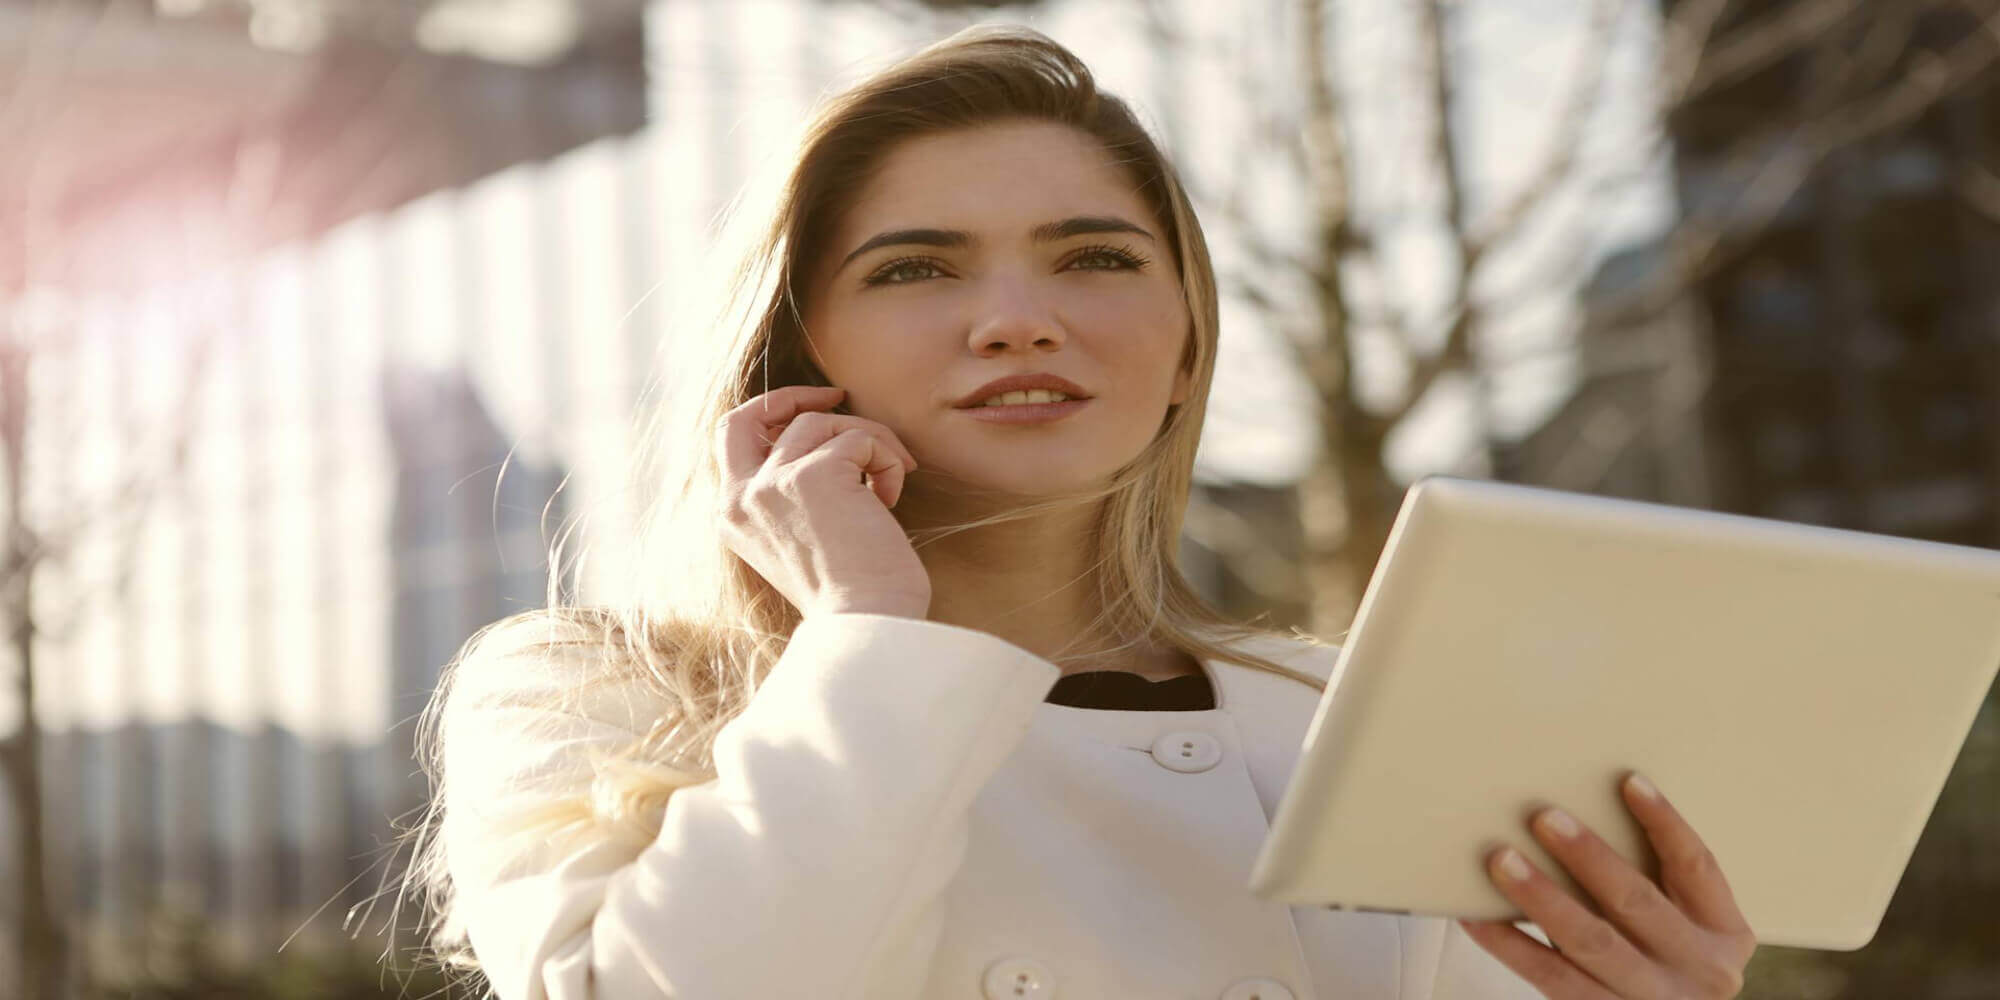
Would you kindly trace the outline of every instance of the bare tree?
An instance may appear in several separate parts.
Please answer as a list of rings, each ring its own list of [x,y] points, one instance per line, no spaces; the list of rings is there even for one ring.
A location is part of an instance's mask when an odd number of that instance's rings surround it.
[[[75,111],[67,105],[79,85],[79,53],[108,22],[131,15],[107,4],[60,3],[7,12],[0,27],[18,33],[0,51],[0,133],[10,137],[0,164],[0,625],[11,670],[8,694],[17,709],[13,729],[0,735],[0,779],[4,779],[6,818],[17,832],[18,853],[4,867],[18,874],[18,937],[4,946],[16,951],[20,996],[29,1000],[69,996],[84,984],[70,981],[80,962],[74,920],[49,882],[54,859],[44,784],[43,728],[37,715],[38,650],[68,641],[97,609],[126,603],[147,518],[163,499],[182,487],[215,332],[199,328],[186,346],[170,399],[163,408],[128,407],[112,435],[129,450],[110,485],[78,485],[64,470],[36,462],[68,454],[63,438],[87,418],[71,395],[52,391],[47,375],[76,362],[79,304],[94,294],[86,262],[106,250],[83,206],[91,200],[72,164],[95,150],[76,147]],[[181,225],[230,231],[269,207],[274,181],[267,164],[252,156],[236,155],[218,214]],[[117,553],[114,571],[106,579],[72,579],[58,600],[36,592],[39,578],[70,563],[72,555],[86,543]],[[151,235],[166,240],[190,234],[156,230]],[[229,259],[202,262],[227,268]]]
[[[8,816],[19,833],[19,852],[8,868],[20,874],[20,935],[17,942],[23,998],[65,996],[72,985],[63,982],[72,948],[69,920],[46,881],[51,862],[42,779],[41,728],[35,711],[38,639],[61,643],[74,634],[76,624],[104,601],[122,605],[130,593],[135,551],[150,507],[182,481],[208,341],[197,341],[174,414],[121,428],[121,441],[148,442],[158,461],[122,468],[120,481],[108,491],[40,487],[37,480],[48,472],[26,460],[45,425],[70,426],[77,420],[67,401],[31,390],[36,365],[54,362],[68,351],[66,328],[41,322],[40,309],[27,309],[39,268],[20,235],[34,230],[32,199],[8,199],[0,219],[26,224],[0,225],[0,236],[9,236],[12,269],[0,277],[0,480],[4,480],[4,519],[0,530],[0,619],[14,670],[10,692],[18,710],[16,727],[0,739],[0,774],[5,777]],[[61,563],[87,534],[122,554],[115,575],[86,590],[68,592],[61,608],[35,596],[39,572]],[[44,499],[32,507],[26,502],[32,490]]]
[[[1344,632],[1388,535],[1404,486],[1392,477],[1383,458],[1390,436],[1444,381],[1460,380],[1481,394],[1501,366],[1575,351],[1573,338],[1522,346],[1497,345],[1492,330],[1552,288],[1578,289],[1601,259],[1588,236],[1600,209],[1664,174],[1677,117],[1720,89],[1787,60],[1804,59],[1810,67],[1809,101],[1778,109],[1756,138],[1714,155],[1731,198],[1690,207],[1663,238],[1665,264],[1593,320],[1609,328],[1629,327],[1661,317],[1749,247],[1831,156],[1897,130],[1989,75],[2000,55],[2000,26],[1992,0],[1925,0],[1895,5],[1829,0],[1753,4],[1745,0],[1678,0],[1661,13],[1653,0],[1590,0],[1562,96],[1552,103],[1548,142],[1519,186],[1476,213],[1460,129],[1469,70],[1459,44],[1470,0],[1406,0],[1419,58],[1404,93],[1418,95],[1427,138],[1423,170],[1437,186],[1436,221],[1447,235],[1452,264],[1446,301],[1436,320],[1417,322],[1417,303],[1395,300],[1394,282],[1381,281],[1383,229],[1399,222],[1372,217],[1355,201],[1353,121],[1362,110],[1339,82],[1327,0],[1297,0],[1303,118],[1272,117],[1257,127],[1272,153],[1289,158],[1308,192],[1313,234],[1305,252],[1263,240],[1240,218],[1241,190],[1210,192],[1241,231],[1249,266],[1223,276],[1224,288],[1279,317],[1297,309],[1281,289],[1309,287],[1311,318],[1285,339],[1318,404],[1319,455],[1300,485],[1304,546],[1292,574],[1270,565],[1270,546],[1212,511],[1190,510],[1190,523],[1231,547],[1228,559],[1254,558],[1265,580],[1303,579],[1313,597],[1313,630],[1330,636]],[[1592,118],[1607,96],[1607,64],[1621,18],[1656,17],[1662,42],[1654,100],[1632,149],[1593,161],[1579,154]],[[1358,338],[1366,331],[1392,348],[1407,376],[1393,403],[1365,403],[1357,390]],[[1921,45],[1920,26],[1935,16],[1955,16],[1974,27],[1940,50]],[[1969,169],[1957,184],[1975,205],[2000,205],[2000,179]],[[1639,427],[1608,426],[1596,447],[1611,456],[1634,440]],[[1557,249],[1524,264],[1530,230],[1552,226],[1563,234],[1539,242]],[[1153,28],[1176,46],[1200,44],[1174,33],[1154,11]],[[1681,384],[1674,397],[1689,410],[1699,401],[1699,387]],[[1495,291],[1491,273],[1525,274]],[[1486,428],[1477,429],[1481,447],[1492,447]]]
[[[180,479],[183,472],[201,363],[197,357],[175,418],[153,427],[170,431],[165,439],[128,426],[121,436],[129,442],[154,437],[165,456],[161,463],[124,469],[122,481],[109,491],[78,491],[49,502],[50,489],[40,488],[46,506],[26,503],[37,477],[48,471],[26,461],[42,424],[74,424],[74,414],[59,412],[66,404],[31,390],[33,369],[63,352],[61,330],[41,325],[24,308],[28,286],[18,270],[0,282],[0,479],[4,482],[4,525],[0,525],[0,617],[13,667],[11,698],[18,707],[16,726],[0,740],[0,774],[5,777],[8,815],[19,834],[19,854],[8,867],[20,875],[20,936],[17,943],[24,998],[56,997],[66,992],[62,978],[71,946],[67,919],[47,885],[50,856],[42,786],[41,731],[35,707],[38,640],[62,641],[74,633],[74,625],[101,601],[123,602],[130,591],[134,552],[149,506]],[[69,593],[67,606],[52,611],[50,601],[36,599],[37,573],[62,561],[85,533],[108,542],[125,557],[112,578],[87,591]]]

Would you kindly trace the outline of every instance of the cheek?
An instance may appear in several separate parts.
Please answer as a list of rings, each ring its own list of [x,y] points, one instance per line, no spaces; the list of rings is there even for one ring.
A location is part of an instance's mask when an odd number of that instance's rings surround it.
[[[890,384],[898,373],[911,367],[922,339],[923,317],[907,310],[863,307],[849,307],[830,320],[815,334],[815,342],[830,368],[852,380],[856,384]]]
[[[873,419],[893,428],[917,426],[945,402],[950,387],[942,382],[960,345],[933,332],[929,337],[906,313],[879,317],[847,316],[841,327],[821,336],[821,353],[832,381],[848,390],[853,413]]]
[[[1135,370],[1177,367],[1188,331],[1187,312],[1177,299],[1163,300],[1158,294],[1101,299],[1090,303],[1076,316],[1098,335],[1093,340],[1102,345],[1099,350],[1120,360],[1120,367]]]

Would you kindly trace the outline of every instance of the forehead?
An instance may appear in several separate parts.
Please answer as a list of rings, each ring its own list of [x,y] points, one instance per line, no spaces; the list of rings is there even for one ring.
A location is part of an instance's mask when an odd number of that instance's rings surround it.
[[[1030,226],[1075,215],[1118,214],[1157,231],[1157,223],[1127,174],[1094,137],[1065,125],[1043,122],[1012,122],[926,135],[904,141],[891,150],[846,210],[836,243],[844,250],[880,230],[913,226],[942,226],[1001,236],[1025,236]]]

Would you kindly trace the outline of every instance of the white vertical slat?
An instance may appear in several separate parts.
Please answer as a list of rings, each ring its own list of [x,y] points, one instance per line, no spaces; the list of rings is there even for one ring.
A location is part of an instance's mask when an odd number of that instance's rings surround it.
[[[561,221],[551,243],[556,256],[568,262],[564,307],[548,337],[567,357],[568,404],[563,414],[559,449],[568,479],[561,502],[580,529],[569,536],[562,558],[572,560],[594,536],[615,540],[627,531],[617,494],[630,442],[627,359],[632,335],[629,302],[640,294],[628,283],[633,269],[625,258],[636,246],[620,230],[643,224],[622,200],[627,165],[636,155],[631,142],[608,140],[586,146],[553,163],[547,177],[550,216]],[[618,573],[623,545],[589,545],[585,570]],[[543,532],[553,541],[561,527],[552,517]]]
[[[339,431],[336,453],[343,472],[329,512],[346,538],[336,586],[348,611],[355,662],[370,667],[346,671],[348,731],[374,748],[373,762],[353,779],[370,793],[367,816],[377,829],[387,831],[389,818],[408,808],[411,724],[397,709],[408,701],[396,657],[393,598],[398,587],[396,554],[391,548],[398,473],[387,422],[389,414],[383,379],[394,369],[444,370],[463,363],[470,333],[485,314],[474,296],[464,294],[469,266],[464,249],[470,241],[460,226],[461,192],[439,192],[424,198],[385,220],[373,240],[352,239],[327,247],[319,276],[327,295],[325,332]]]
[[[616,187],[611,199],[620,217],[616,230],[623,249],[618,261],[622,277],[618,305],[624,310],[619,328],[620,352],[610,366],[622,379],[616,397],[626,411],[637,404],[657,362],[664,303],[659,290],[678,260],[666,240],[667,225],[660,194],[660,131],[655,125],[623,140],[616,155]]]
[[[327,458],[329,367],[323,360],[328,337],[327,306],[334,297],[322,272],[311,271],[297,255],[282,255],[270,278],[291,308],[289,316],[269,328],[275,355],[273,381],[282,388],[270,424],[278,434],[271,448],[274,463],[284,470],[277,493],[286,527],[274,548],[280,564],[292,567],[276,617],[286,638],[287,655],[272,668],[281,675],[277,708],[288,730],[303,747],[302,769],[286,786],[287,839],[298,852],[297,905],[286,916],[283,929],[288,937],[343,881],[343,813],[339,772],[328,764],[339,757],[338,707],[341,697],[340,622],[323,584],[328,567],[326,500],[335,472]],[[372,225],[353,235],[371,246],[377,242]]]
[[[266,591],[267,618],[278,641],[275,658],[262,665],[271,698],[271,718],[275,724],[302,739],[318,738],[326,717],[313,677],[326,667],[319,652],[325,638],[324,618],[309,598],[318,529],[312,497],[322,488],[315,438],[308,339],[318,334],[314,312],[321,302],[309,287],[310,278],[298,256],[286,253],[272,258],[261,272],[262,310],[255,323],[255,335],[265,346],[264,382],[270,387],[261,423],[258,459],[264,466],[268,512],[261,522],[269,531],[261,550],[275,570]]]
[[[179,404],[187,376],[185,329],[192,296],[180,293],[139,311],[128,328],[125,348],[132,360],[131,401],[142,431],[136,465],[127,471],[152,478],[145,522],[133,541],[135,562],[130,616],[142,638],[129,664],[136,701],[130,723],[148,725],[161,743],[156,760],[157,785],[148,792],[162,804],[155,817],[159,828],[150,832],[162,860],[157,876],[162,899],[176,906],[200,906],[203,886],[202,846],[206,833],[206,785],[195,726],[201,708],[191,677],[196,668],[183,606],[184,574],[190,562],[190,505],[178,481],[165,479],[165,445],[183,431]]]
[[[202,736],[186,749],[182,764],[199,775],[197,787],[176,796],[186,814],[187,842],[181,846],[193,856],[182,860],[183,877],[199,881],[204,908],[211,917],[226,917],[229,901],[223,894],[233,874],[228,786],[219,780],[214,765],[232,746],[230,723],[243,724],[244,717],[218,702],[212,663],[214,642],[224,632],[212,614],[217,605],[210,576],[204,576],[196,567],[212,567],[218,519],[201,462],[218,454],[210,445],[230,411],[215,408],[224,367],[219,357],[228,351],[237,304],[250,296],[251,277],[241,268],[221,281],[206,310],[189,318],[177,339],[184,352],[182,374],[159,402],[186,422],[188,465],[176,483],[174,517],[180,528],[182,566],[162,600],[173,607],[185,660],[179,676]],[[223,919],[216,922],[224,950],[242,940],[240,927]],[[206,344],[207,361],[194,355],[196,340]]]
[[[110,540],[100,531],[85,531],[73,539],[60,575],[44,574],[44,583],[65,581],[52,612],[67,619],[75,630],[61,652],[71,669],[41,671],[44,678],[56,673],[67,674],[78,697],[70,719],[80,745],[82,787],[78,806],[85,825],[83,853],[93,870],[92,895],[98,907],[88,931],[94,939],[115,936],[122,909],[117,886],[126,872],[119,859],[121,808],[117,762],[106,734],[124,705],[115,617],[101,601],[94,606],[84,603],[84,595],[101,588],[109,570]],[[125,301],[109,302],[75,333],[76,376],[70,396],[77,417],[65,462],[63,503],[77,510],[79,496],[101,496],[117,456],[108,428],[112,335],[131,311]]]
[[[343,645],[333,659],[346,687],[343,702],[336,710],[343,721],[342,731],[349,741],[362,745],[380,743],[392,720],[388,719],[390,642],[387,594],[392,593],[393,579],[388,544],[394,485],[394,468],[383,417],[385,411],[380,378],[385,358],[380,323],[344,321],[329,327],[326,357],[331,395],[328,504],[329,546],[337,561],[329,568],[330,582],[339,604]],[[334,283],[326,311],[330,317],[346,317],[345,286]],[[386,237],[376,250],[378,268],[386,267],[391,243]],[[421,318],[413,316],[398,332],[421,337]]]
[[[620,375],[622,383],[615,394],[618,409],[608,417],[618,428],[618,440],[623,459],[628,459],[641,444],[632,421],[654,381],[664,371],[665,318],[676,289],[672,286],[673,272],[694,255],[687,244],[674,240],[666,210],[662,171],[664,143],[656,124],[628,139],[621,148],[615,202],[624,249],[620,265],[625,278],[618,304],[626,310],[619,325],[620,358],[606,362]],[[612,543],[604,545],[620,554],[591,564],[592,573],[581,582],[580,600],[595,603],[616,597],[612,590],[630,571],[622,555],[631,547]],[[640,513],[638,493],[625,479],[626,468],[619,468],[606,482],[615,492],[598,516],[616,521],[624,538],[636,527]]]
[[[220,904],[225,952],[233,956],[249,955],[249,929],[258,919],[257,897],[245,885],[258,848],[254,808],[247,769],[261,709],[250,676],[256,659],[248,648],[250,609],[246,493],[246,399],[249,379],[243,351],[251,309],[245,307],[215,330],[207,377],[195,413],[202,432],[190,441],[186,480],[190,493],[190,529],[200,558],[188,568],[189,620],[199,691],[223,741],[215,750],[210,778],[224,898]],[[245,286],[241,302],[254,295],[254,288]]]
[[[218,342],[211,358],[207,387],[201,398],[197,420],[204,431],[190,443],[188,479],[193,496],[197,528],[205,542],[204,559],[192,568],[190,583],[206,595],[207,628],[200,654],[208,709],[223,724],[247,734],[256,724],[259,707],[251,697],[250,658],[243,646],[250,604],[243,567],[248,561],[244,501],[246,469],[244,460],[246,427],[240,414],[248,385],[241,345],[246,336],[238,326],[218,331]]]
[[[489,312],[485,308],[468,315],[463,298],[453,292],[464,279],[462,273],[471,263],[463,252],[458,226],[466,191],[446,191],[424,196],[386,220],[373,253],[392,285],[383,288],[368,276],[370,268],[350,260],[327,306],[339,320],[328,332],[358,367],[338,369],[339,377],[371,382],[384,364],[407,364],[441,370],[460,363],[466,354],[465,341],[474,325]],[[384,308],[392,308],[397,321],[393,345],[384,338],[382,330]],[[341,394],[363,391],[361,386],[350,382]],[[379,422],[380,411],[369,417]],[[393,307],[382,304],[393,299]]]
[[[555,450],[545,422],[554,388],[541,378],[547,358],[540,331],[543,301],[549,294],[534,266],[540,255],[534,243],[540,236],[535,212],[544,170],[539,165],[510,168],[466,191],[459,220],[462,285],[469,297],[465,363],[495,420],[515,433],[525,458],[540,462]]]
[[[273,675],[290,656],[290,645],[273,615],[281,605],[278,591],[287,567],[274,558],[274,543],[287,525],[279,518],[279,468],[274,464],[272,420],[279,404],[274,346],[260,318],[268,308],[269,288],[256,288],[257,300],[246,304],[239,373],[245,383],[237,420],[243,424],[240,459],[244,466],[243,518],[237,523],[242,534],[244,562],[237,568],[247,582],[246,619],[242,633],[247,662],[241,675],[255,722],[240,769],[248,853],[241,862],[238,897],[248,920],[245,939],[253,954],[269,954],[279,942],[273,922],[279,916],[287,887],[280,864],[284,847],[283,810],[290,785],[287,762],[280,754],[282,707],[277,698],[281,678]]]
[[[708,30],[712,19],[707,0],[655,4],[648,16],[649,39],[657,38],[649,57],[649,68],[653,74],[653,126],[663,139],[664,171],[657,177],[671,232],[704,232],[718,202],[719,164],[708,154],[707,141],[717,130],[712,123],[713,78],[724,58],[716,37]]]
[[[388,438],[382,387],[390,336],[422,363],[440,367],[461,353],[457,345],[461,334],[450,213],[456,204],[454,192],[430,195],[384,222],[363,255],[352,251],[322,259],[313,279],[322,305],[317,357],[324,368],[327,488],[320,500],[325,523],[325,592],[332,594],[328,615],[339,625],[326,657],[339,682],[330,687],[332,729],[344,743],[377,749],[372,766],[356,765],[337,793],[345,797],[348,784],[362,790],[354,822],[375,835],[368,840],[386,842],[403,765],[385,749],[400,745],[392,736],[393,668],[390,600],[396,585],[389,547],[396,472]],[[351,845],[342,855],[345,879],[360,877],[375,858],[355,856]],[[346,902],[331,905],[326,919],[345,919]],[[317,892],[308,902],[326,902]]]
[[[800,97],[806,90],[806,68],[797,58],[806,29],[804,10],[792,0],[747,0],[723,6],[731,48],[732,70],[723,78],[725,119],[728,125],[725,147],[731,167],[724,176],[740,178],[784,171],[793,136],[806,109]]]

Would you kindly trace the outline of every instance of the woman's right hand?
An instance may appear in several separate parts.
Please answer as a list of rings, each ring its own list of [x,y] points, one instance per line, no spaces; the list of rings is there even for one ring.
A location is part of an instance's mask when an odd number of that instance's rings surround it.
[[[790,385],[766,392],[729,411],[718,428],[722,460],[721,533],[725,544],[803,613],[865,612],[924,618],[931,599],[930,579],[898,521],[888,511],[900,497],[906,474],[918,468],[913,456],[886,426],[866,418],[825,412],[844,398],[844,388]]]

